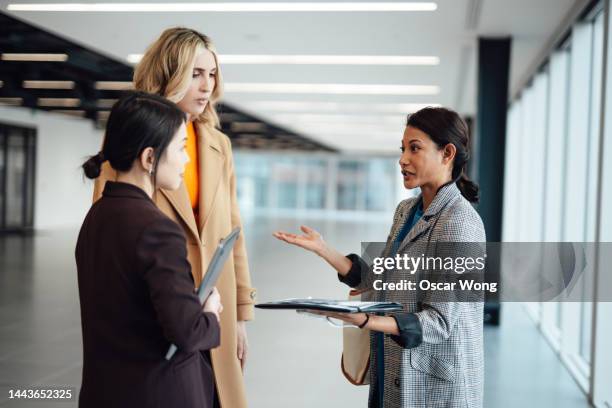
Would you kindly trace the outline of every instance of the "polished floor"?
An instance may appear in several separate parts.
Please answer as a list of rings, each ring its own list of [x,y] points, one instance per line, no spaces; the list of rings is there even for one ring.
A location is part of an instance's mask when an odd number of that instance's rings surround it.
[[[41,232],[32,237],[0,236],[0,407],[76,407],[76,401],[47,403],[9,399],[9,390],[44,386],[72,387],[77,394],[80,382],[82,353],[76,275],[73,257],[76,230]],[[250,407],[260,408],[291,407],[299,408],[366,407],[367,388],[349,385],[340,374],[341,333],[324,322],[287,311],[257,311],[256,320],[248,324],[250,350],[245,377]],[[501,327],[485,327],[486,368],[485,407],[534,407],[577,408],[589,406],[584,395],[531,322],[520,304],[503,304]],[[387,224],[370,220],[336,222],[329,220],[274,219],[261,217],[248,219],[245,223],[253,283],[258,288],[260,301],[291,297],[315,297],[345,298],[346,291],[326,264],[313,255],[275,240],[270,234],[276,229],[295,230],[303,222],[320,230],[328,241],[344,252],[359,251],[360,241],[380,241],[386,238]]]

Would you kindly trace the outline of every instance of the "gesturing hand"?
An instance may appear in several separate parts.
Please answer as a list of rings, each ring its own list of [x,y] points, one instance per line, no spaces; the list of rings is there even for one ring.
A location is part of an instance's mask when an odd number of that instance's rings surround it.
[[[305,226],[301,226],[300,228],[303,233],[302,235],[298,235],[279,231],[273,233],[273,236],[280,240],[305,249],[319,255],[322,253],[326,245],[321,234],[312,228]]]

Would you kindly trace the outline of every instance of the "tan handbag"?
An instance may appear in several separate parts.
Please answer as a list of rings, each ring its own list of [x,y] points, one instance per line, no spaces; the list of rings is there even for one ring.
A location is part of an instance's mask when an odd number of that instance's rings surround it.
[[[354,385],[365,385],[369,384],[370,352],[370,330],[366,329],[360,329],[350,326],[343,328],[343,351],[341,359],[341,367],[343,374],[348,381]],[[362,293],[352,289],[349,294],[349,300],[356,301],[362,300]]]

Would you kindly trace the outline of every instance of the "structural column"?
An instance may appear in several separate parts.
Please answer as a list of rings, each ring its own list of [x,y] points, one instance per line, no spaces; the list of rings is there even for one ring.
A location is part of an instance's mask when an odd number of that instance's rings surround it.
[[[511,38],[480,38],[478,42],[478,97],[477,106],[476,145],[474,161],[476,165],[476,179],[480,187],[480,203],[477,208],[485,227],[488,242],[500,242],[502,237],[502,226],[506,131],[509,83]],[[500,305],[497,299],[487,298],[485,305],[486,318],[490,323],[499,324]],[[489,271],[499,274],[499,256],[488,256]],[[498,281],[499,275],[489,277]]]

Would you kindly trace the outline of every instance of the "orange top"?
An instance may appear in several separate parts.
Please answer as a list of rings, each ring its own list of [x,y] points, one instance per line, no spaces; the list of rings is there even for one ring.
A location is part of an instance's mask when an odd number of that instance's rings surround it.
[[[199,173],[198,150],[198,145],[197,134],[192,121],[187,124],[187,139],[186,148],[190,161],[187,163],[184,174],[184,182],[189,194],[191,205],[197,220],[199,201]]]

